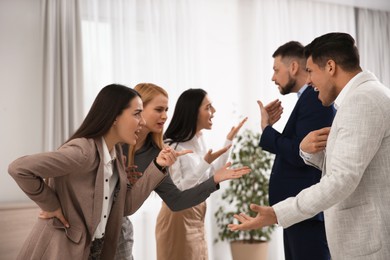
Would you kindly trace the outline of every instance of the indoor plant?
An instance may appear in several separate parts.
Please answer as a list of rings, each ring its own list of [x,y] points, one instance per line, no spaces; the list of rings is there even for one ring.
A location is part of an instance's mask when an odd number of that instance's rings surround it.
[[[263,205],[268,205],[268,184],[271,165],[273,161],[273,155],[261,149],[258,144],[260,139],[260,134],[252,132],[251,130],[246,130],[241,134],[237,135],[235,144],[232,153],[232,166],[240,166],[244,165],[250,167],[252,171],[241,178],[230,181],[229,185],[222,194],[222,204],[215,213],[216,221],[219,231],[218,236],[221,241],[227,240],[231,243],[233,259],[235,259],[235,248],[238,244],[242,244],[245,248],[246,253],[250,253],[253,249],[248,250],[247,247],[251,245],[261,247],[265,247],[266,252],[262,254],[267,256],[267,243],[274,228],[270,227],[248,231],[230,231],[226,226],[234,221],[233,215],[242,212],[254,217],[256,214],[248,208],[251,203]],[[251,260],[251,256],[240,256],[241,259]],[[259,259],[259,253],[253,253],[256,255],[254,259]]]

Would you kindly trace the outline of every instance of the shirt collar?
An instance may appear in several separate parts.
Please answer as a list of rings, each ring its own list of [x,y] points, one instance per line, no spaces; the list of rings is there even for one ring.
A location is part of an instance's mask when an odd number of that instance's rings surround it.
[[[104,164],[106,165],[110,163],[114,160],[116,159],[116,151],[115,147],[113,148],[111,152],[109,152],[107,145],[104,139],[104,137],[102,137],[103,151],[103,156]]]
[[[301,87],[301,89],[297,92],[298,100],[302,94],[306,89],[308,86],[306,83],[305,85]]]
[[[337,97],[334,102],[334,107],[337,111],[338,110],[346,96],[349,91],[354,83],[359,78],[363,75],[362,72],[361,72],[356,75],[346,84]]]

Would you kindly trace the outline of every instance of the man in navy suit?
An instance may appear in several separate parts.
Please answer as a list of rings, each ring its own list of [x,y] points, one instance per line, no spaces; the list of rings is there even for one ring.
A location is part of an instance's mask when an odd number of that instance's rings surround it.
[[[261,127],[263,131],[259,145],[265,150],[276,155],[269,183],[269,196],[270,206],[290,197],[296,196],[301,190],[319,182],[322,172],[311,166],[306,165],[299,154],[299,145],[303,138],[311,131],[331,125],[334,116],[333,107],[323,107],[318,98],[318,94],[312,87],[305,84],[308,75],[305,69],[306,61],[304,54],[304,48],[299,42],[291,41],[279,47],[273,54],[274,62],[273,68],[274,72],[272,79],[278,87],[281,94],[298,93],[298,100],[281,134],[271,126],[280,119],[282,112],[281,102],[277,99],[264,107],[262,103],[258,101],[261,112]],[[326,238],[323,214],[322,212],[312,218],[296,224],[284,230],[284,251],[286,260],[329,260],[330,256]]]

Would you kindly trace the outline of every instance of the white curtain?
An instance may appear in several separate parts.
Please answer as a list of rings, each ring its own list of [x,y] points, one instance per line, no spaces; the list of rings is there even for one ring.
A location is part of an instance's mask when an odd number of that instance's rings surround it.
[[[360,53],[361,62],[363,69],[369,70],[375,74],[384,85],[390,88],[390,12],[365,9],[357,9],[357,43]]]
[[[83,98],[82,83],[83,71],[82,73],[81,33],[79,9],[77,0],[42,0],[42,15],[43,19],[42,26],[43,30],[44,64],[43,74],[44,94],[44,150],[52,150],[58,148],[76,129],[80,125],[83,114],[82,106]]]
[[[240,1],[240,22],[244,22],[240,26],[241,43],[240,54],[241,79],[244,80],[245,91],[240,91],[240,98],[241,110],[254,119],[258,117],[258,107],[256,102],[247,102],[249,97],[255,97],[265,102],[268,102],[276,98],[280,98],[284,104],[285,109],[284,116],[274,127],[282,130],[296,101],[296,95],[280,96],[278,89],[271,80],[273,72],[273,60],[272,55],[276,48],[288,41],[294,40],[299,41],[304,45],[310,43],[314,38],[326,33],[338,31],[350,33],[354,38],[356,34],[354,8],[346,6],[302,0],[277,0],[279,1],[266,0],[258,1]],[[258,128],[259,122],[255,122],[252,127]]]
[[[345,6],[300,0],[291,1],[285,0],[164,0],[84,0],[81,7],[85,78],[85,111],[89,108],[94,97],[104,85],[115,82],[124,84],[132,87],[139,82],[152,82],[165,88],[170,96],[170,111],[172,111],[177,98],[183,90],[193,87],[205,89],[209,94],[217,110],[214,120],[213,130],[205,132],[206,139],[210,147],[214,149],[220,148],[229,129],[243,116],[250,116],[246,127],[259,131],[259,115],[256,100],[261,99],[264,103],[280,97],[285,107],[285,113],[276,127],[282,129],[296,101],[296,95],[281,97],[275,85],[271,81],[273,60],[271,55],[279,45],[291,40],[297,40],[306,44],[319,35],[333,31],[345,31],[356,37],[354,8]],[[135,259],[155,260],[154,226],[161,203],[160,199],[152,195],[141,209],[130,218],[135,224],[135,242],[134,253]],[[217,233],[213,216],[220,198],[221,190],[212,195],[208,201],[208,210],[206,224],[210,260],[231,260],[228,243],[213,243]],[[283,259],[282,239],[278,228],[271,244],[269,259],[276,260]]]
[[[148,81],[162,86],[172,94],[189,87],[189,82],[194,86],[197,82],[199,62],[197,47],[199,49],[196,23],[199,18],[194,16],[200,14],[196,10],[199,5],[198,1],[181,0],[177,1],[125,0],[87,0],[82,2],[83,30],[84,52],[85,83],[87,87],[85,91],[86,97],[93,97],[104,85],[114,82],[121,83],[133,87],[136,83]],[[92,101],[90,98],[85,105],[85,111],[89,108]]]

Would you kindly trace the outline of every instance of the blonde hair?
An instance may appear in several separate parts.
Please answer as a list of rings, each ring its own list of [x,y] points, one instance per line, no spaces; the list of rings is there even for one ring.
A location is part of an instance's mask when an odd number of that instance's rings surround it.
[[[138,83],[134,88],[141,96],[141,98],[143,102],[144,108],[152,99],[161,94],[167,98],[168,98],[168,93],[162,88],[154,84],[150,83]],[[153,142],[161,149],[163,148],[163,131],[160,132],[162,133],[149,133],[152,137]],[[134,164],[134,162],[135,146],[133,146],[129,145],[128,161],[128,165],[130,166]]]

